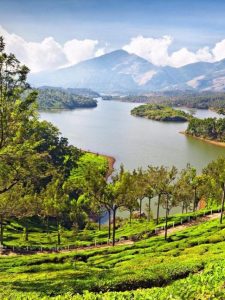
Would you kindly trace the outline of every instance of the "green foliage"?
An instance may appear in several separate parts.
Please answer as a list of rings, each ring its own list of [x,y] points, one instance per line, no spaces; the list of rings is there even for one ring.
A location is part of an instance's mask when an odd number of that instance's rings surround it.
[[[21,299],[25,297],[32,299],[69,299],[197,299],[214,299],[213,296],[223,299],[224,293],[221,288],[225,279],[225,257],[223,251],[225,244],[224,226],[218,226],[218,220],[203,223],[170,235],[170,241],[164,241],[162,237],[147,238],[129,246],[117,246],[113,248],[88,250],[57,254],[41,254],[29,256],[11,257],[1,257],[0,266],[1,273],[0,277],[1,297],[8,299],[12,298]],[[78,296],[77,292],[85,294]]]
[[[188,121],[191,117],[192,116],[180,110],[176,110],[170,107],[158,104],[144,104],[146,105],[141,105],[135,108],[131,111],[131,114],[137,116],[159,121],[174,122],[184,122]]]
[[[217,141],[224,142],[225,140],[225,119],[223,118],[218,119],[214,118],[210,118],[202,119],[192,118],[189,123],[187,128],[186,133],[194,136],[203,138],[211,140],[215,140]]]
[[[85,108],[89,108],[96,107],[97,105],[97,101],[92,98],[83,96],[82,95],[78,95],[75,93],[77,92],[72,89],[53,88],[47,87],[49,88],[41,88],[37,90],[38,92],[37,103],[38,101],[38,106],[40,110],[53,109],[66,109]]]

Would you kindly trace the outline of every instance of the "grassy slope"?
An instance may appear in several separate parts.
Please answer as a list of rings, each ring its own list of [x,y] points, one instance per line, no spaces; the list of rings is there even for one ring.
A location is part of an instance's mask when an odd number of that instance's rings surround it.
[[[0,262],[0,283],[2,299],[21,299],[23,295],[26,299],[47,299],[51,296],[63,295],[56,299],[159,299],[216,299],[224,299],[225,295],[222,288],[225,280],[225,225],[219,226],[217,219],[172,234],[169,241],[165,242],[162,236],[147,238],[128,246],[118,246],[114,248],[89,250],[57,254],[42,254],[30,256],[10,257],[1,257]],[[82,292],[89,289],[85,296],[76,295],[77,292]],[[94,294],[90,292],[102,292],[105,294]]]
[[[13,221],[5,227],[4,234],[4,246],[26,248],[28,246],[30,250],[51,249],[56,247],[57,239],[57,227],[54,222],[50,223],[49,232],[48,234],[46,230],[46,226],[42,220],[37,218],[31,218],[31,219],[20,221]],[[107,225],[103,225],[100,232],[97,228],[99,226],[91,224],[90,227],[94,227],[93,228],[82,230],[77,233],[65,228],[62,228],[62,235],[60,248],[71,246],[79,247],[96,245],[95,244],[106,244],[108,241],[108,230]],[[129,222],[126,220],[120,224],[116,232],[116,240],[118,241],[122,238],[135,240],[145,238],[155,233],[155,229],[160,230],[165,224],[165,219],[161,218],[158,226],[156,226],[153,221],[149,222],[146,220],[132,220],[132,226],[130,226]],[[201,216],[205,213],[210,213],[210,210],[203,210],[195,213],[179,214],[174,215],[169,217],[168,222],[168,227],[172,227],[174,225],[178,225],[187,221],[196,216]],[[23,231],[25,223],[28,225],[29,233],[29,241],[26,242],[24,238],[24,231]],[[216,207],[213,211],[217,212]]]

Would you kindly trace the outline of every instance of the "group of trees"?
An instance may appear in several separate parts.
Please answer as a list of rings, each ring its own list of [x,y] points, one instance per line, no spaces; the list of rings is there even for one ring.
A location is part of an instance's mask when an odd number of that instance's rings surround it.
[[[57,202],[59,197],[61,202],[61,188],[63,183],[69,175],[71,170],[77,166],[77,162],[82,153],[79,149],[69,145],[67,139],[61,137],[58,129],[49,123],[38,119],[36,99],[37,95],[37,91],[32,91],[26,81],[27,75],[29,71],[27,67],[20,64],[20,63],[13,54],[7,54],[3,51],[5,47],[3,38],[0,38],[0,216],[1,230],[0,241],[2,244],[3,238],[3,227],[5,220],[12,218],[25,218],[34,215],[47,215],[50,210],[52,215],[58,216],[59,206]]]
[[[173,207],[180,207],[183,213],[189,211],[195,211],[198,209],[200,200],[204,199],[205,205],[209,207],[213,205],[221,205],[222,209],[220,221],[222,224],[222,217],[224,209],[225,181],[225,158],[219,158],[211,163],[203,170],[202,174],[197,174],[196,169],[189,165],[184,169],[179,172],[175,167],[167,168],[163,166],[159,167],[150,166],[145,170],[139,169],[132,172],[126,170],[121,166],[120,170],[117,174],[113,175],[109,183],[102,173],[92,166],[86,166],[85,171],[78,174],[76,170],[67,180],[70,192],[79,191],[79,195],[76,199],[87,199],[85,203],[90,205],[85,208],[97,214],[100,223],[102,214],[108,213],[108,237],[112,239],[113,246],[115,244],[116,216],[118,209],[129,211],[129,219],[131,225],[132,216],[134,211],[139,211],[138,215],[141,219],[143,215],[143,199],[147,199],[147,217],[149,221],[151,217],[151,203],[153,199],[157,206],[156,225],[159,221],[159,207],[165,208],[165,238],[167,238],[167,221],[169,213]],[[111,234],[111,224],[112,226],[112,237]]]
[[[154,104],[159,104],[169,106],[194,108],[199,109],[211,109],[221,114],[225,114],[225,93],[223,92],[203,91],[205,92],[183,91],[166,91],[162,92],[156,92],[149,95],[130,95],[121,97],[115,96],[108,96],[107,100],[119,100],[123,102],[145,103]]]
[[[14,55],[4,53],[4,41],[0,37],[0,223],[1,227],[0,234],[0,243],[3,244],[3,231],[5,222],[14,218],[21,219],[37,216],[45,220],[47,231],[50,218],[58,224],[58,242],[60,245],[60,225],[73,226],[81,230],[89,220],[98,220],[100,229],[102,216],[108,213],[108,236],[115,245],[116,220],[118,209],[129,210],[131,224],[133,212],[139,209],[139,217],[143,216],[143,199],[148,199],[148,221],[151,217],[151,199],[156,198],[157,208],[156,224],[159,220],[159,206],[165,207],[166,225],[168,215],[171,209],[176,206],[181,206],[183,212],[191,209],[196,210],[200,199],[204,197],[206,204],[211,205],[214,200],[222,199],[222,212],[224,207],[225,185],[225,159],[221,158],[209,165],[201,175],[197,175],[196,170],[189,165],[179,173],[175,167],[170,168],[149,166],[147,170],[138,169],[131,172],[126,170],[121,166],[119,172],[113,175],[109,181],[107,177],[107,162],[99,156],[89,154],[85,156],[84,152],[69,144],[66,138],[61,137],[58,129],[50,123],[38,119],[36,99],[37,91],[32,91],[26,81],[28,68],[21,65]],[[28,240],[28,231],[26,227],[26,237]]]
[[[163,121],[170,122],[168,121],[175,122],[185,122],[189,120],[192,116],[190,114],[186,113],[183,111],[171,108],[171,107],[159,104],[146,104],[138,106],[133,109],[132,108],[131,114],[137,116],[159,121]]]
[[[208,118],[204,119],[192,118],[189,123],[186,132],[187,133],[197,137],[200,137],[208,139],[213,140],[224,142],[225,140],[225,119],[223,118],[215,119],[217,118]]]
[[[77,89],[68,89],[58,88],[48,87],[45,87],[37,89],[38,92],[37,101],[39,109],[66,109],[85,108],[89,108],[96,107],[98,102],[89,96],[85,96],[81,95],[82,91],[81,89],[75,90]],[[88,90],[84,90],[83,93],[87,94]],[[76,94],[79,93],[81,94]]]

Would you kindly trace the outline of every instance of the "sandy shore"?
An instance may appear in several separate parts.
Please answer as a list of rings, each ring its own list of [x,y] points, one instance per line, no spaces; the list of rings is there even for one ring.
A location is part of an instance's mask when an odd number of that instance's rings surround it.
[[[191,137],[196,139],[201,140],[208,143],[221,147],[225,147],[225,142],[221,142],[207,139],[201,137],[197,137],[190,134],[185,133],[187,132],[181,131],[182,132],[178,132],[185,135],[186,136]]]

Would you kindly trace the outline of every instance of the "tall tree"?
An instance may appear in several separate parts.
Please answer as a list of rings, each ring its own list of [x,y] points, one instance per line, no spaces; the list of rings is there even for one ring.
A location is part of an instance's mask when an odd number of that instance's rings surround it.
[[[221,209],[220,222],[222,225],[223,219],[224,208],[225,198],[225,158],[223,157],[219,157],[218,159],[208,164],[208,165],[203,171],[204,174],[208,175],[212,178],[213,178],[216,185],[217,189],[221,191]]]

